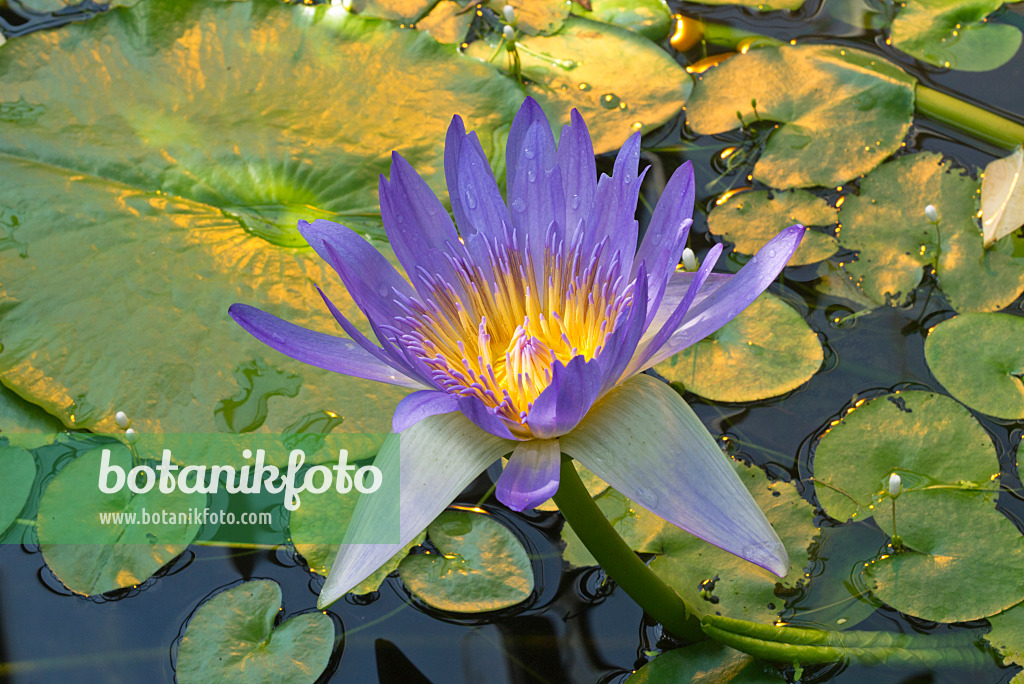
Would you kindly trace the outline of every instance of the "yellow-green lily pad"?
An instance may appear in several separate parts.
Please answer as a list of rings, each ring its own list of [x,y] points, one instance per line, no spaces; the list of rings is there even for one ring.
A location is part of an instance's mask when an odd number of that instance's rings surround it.
[[[1024,664],[1024,604],[1017,605],[997,615],[991,616],[987,619],[991,625],[991,631],[984,637],[1002,656],[1004,665],[1015,664],[1019,665]],[[1016,684],[1022,678],[1019,672],[1013,681]]]
[[[808,227],[831,227],[838,221],[837,209],[823,199],[803,190],[784,192],[754,191],[733,195],[720,204],[716,203],[707,217],[709,232],[733,244],[736,251],[743,254],[752,255],[780,231],[795,224],[802,224]],[[800,245],[788,264],[792,266],[810,264],[826,259],[836,253],[839,243],[834,236],[825,232],[808,230],[804,235]]]
[[[763,663],[752,656],[714,641],[707,641],[669,651],[660,655],[636,671],[627,681],[631,684],[666,684],[686,682],[693,684],[766,684],[786,681],[774,667]]]
[[[65,430],[64,424],[39,407],[26,401],[4,386],[0,384],[0,438],[6,438],[10,444],[27,448],[33,448],[51,443],[56,434]]]
[[[702,74],[686,107],[688,125],[699,134],[717,134],[740,127],[739,113],[747,124],[761,119],[782,124],[770,136],[753,172],[754,177],[770,186],[782,189],[817,185],[834,187],[871,170],[899,148],[911,124],[914,109],[913,78],[879,56],[851,48],[831,45],[788,45],[755,49],[733,57]]]
[[[909,615],[939,622],[956,622],[976,619],[996,614],[1024,600],[1024,537],[1010,519],[996,509],[994,492],[933,489],[920,491],[905,491],[896,501],[897,532],[906,548],[901,552],[884,555],[870,564],[866,571],[874,595],[885,603]]]
[[[487,0],[486,5],[501,15],[504,5],[509,5],[513,8],[515,20],[514,25],[516,29],[529,35],[550,34],[558,30],[562,26],[569,15],[571,4],[570,0]]]
[[[302,612],[278,623],[282,607],[281,587],[273,580],[255,580],[242,583],[217,593],[202,604],[190,618],[178,650],[174,680],[180,684],[205,684],[209,682],[235,682],[239,684],[261,684],[271,682],[288,682],[314,684],[327,667],[334,648],[335,628],[333,620],[321,611]]]
[[[0,487],[0,539],[23,510],[30,494],[37,474],[37,465],[32,453],[20,447],[6,445],[0,447],[0,470],[3,474],[2,483]]]
[[[535,587],[532,566],[524,547],[511,530],[487,514],[448,509],[428,527],[427,534],[439,553],[409,555],[401,562],[398,569],[403,582],[417,598],[436,609],[450,612],[469,613],[487,612],[514,606],[529,598]]]
[[[965,71],[988,71],[1004,65],[1017,53],[1022,41],[1021,31],[1014,26],[989,22],[985,18],[1004,4],[1002,0],[904,0],[891,26],[890,37],[893,47],[921,60],[936,66]]]
[[[945,388],[956,398],[971,408],[998,418],[1013,420],[1024,420],[1024,317],[1000,313],[976,313],[961,315],[940,323],[930,331],[925,343],[925,354],[929,367]]]
[[[997,454],[988,433],[964,407],[948,397],[924,391],[906,391],[858,401],[842,418],[831,426],[816,447],[813,464],[815,489],[819,504],[830,517],[841,522],[852,518],[861,520],[874,516],[882,530],[892,530],[891,508],[887,490],[888,479],[894,471],[901,476],[904,488],[922,487],[935,483],[969,483],[978,487],[989,487],[1000,470]]]
[[[672,13],[665,0],[590,0],[591,9],[587,10],[575,0],[572,4],[572,15],[612,24],[635,31],[654,41],[660,41],[668,35],[672,25]]]
[[[778,10],[797,10],[802,6],[805,0],[694,0],[697,4],[710,5],[737,5],[751,7],[763,12]]]
[[[730,402],[749,402],[782,395],[799,387],[808,381],[820,367],[824,357],[820,340],[795,309],[774,295],[764,293],[734,319],[714,333],[654,367],[671,382],[680,384],[687,390],[713,401]]]
[[[883,165],[861,180],[859,195],[848,195],[840,209],[840,244],[858,252],[856,259],[843,265],[867,295],[879,303],[904,304],[928,267],[934,268],[941,288],[957,311],[994,311],[1009,305],[1024,289],[1024,250],[1015,250],[1015,237],[1002,241],[985,250],[978,220],[980,184],[933,152],[906,155]],[[935,224],[924,214],[928,204],[936,208],[940,220]]]

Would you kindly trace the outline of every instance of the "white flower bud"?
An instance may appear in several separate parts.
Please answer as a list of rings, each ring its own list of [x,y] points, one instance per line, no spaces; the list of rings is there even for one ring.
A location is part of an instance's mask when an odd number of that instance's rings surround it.
[[[122,429],[128,428],[130,421],[127,415],[122,411],[118,411],[115,415],[115,421],[118,427]]]
[[[512,42],[514,39],[514,30],[510,25],[505,25],[503,29],[503,34],[506,41]]]
[[[900,476],[896,473],[892,473],[889,478],[888,483],[888,493],[890,497],[896,497],[900,493],[902,484]]]
[[[684,268],[688,271],[695,271],[698,267],[697,260],[695,254],[691,248],[687,247],[683,251],[682,257]]]
[[[930,222],[935,223],[939,221],[939,216],[936,206],[929,204],[925,206],[924,212],[926,216]]]
[[[503,6],[502,12],[504,19],[506,23],[511,24],[515,22],[515,17],[514,8],[510,5],[507,4]]]
[[[341,0],[341,4],[344,10],[348,12],[353,12],[353,0]]]
[[[134,444],[139,439],[139,434],[132,428],[128,428],[125,433],[125,438],[129,444]]]

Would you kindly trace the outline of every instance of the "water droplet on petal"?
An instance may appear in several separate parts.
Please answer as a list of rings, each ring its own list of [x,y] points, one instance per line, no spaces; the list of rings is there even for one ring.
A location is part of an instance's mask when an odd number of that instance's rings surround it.
[[[635,492],[633,498],[639,503],[645,507],[650,508],[657,506],[659,497],[646,487],[640,487]]]
[[[470,210],[477,208],[477,202],[473,193],[472,188],[467,186],[465,189],[464,193],[467,205]]]
[[[581,197],[577,194],[573,194],[570,198],[570,205],[573,210],[575,210],[579,208],[581,201]]]
[[[526,209],[524,201],[520,198],[516,198],[512,203],[512,209],[518,212],[522,212]]]
[[[524,147],[523,152],[526,159],[533,159],[535,156],[535,152],[532,148],[528,147]]]
[[[536,179],[536,171],[533,169],[529,169],[527,172],[527,178],[529,182],[534,182]]]
[[[389,290],[385,283],[379,285],[377,290],[380,297],[387,297]]]
[[[776,256],[776,250],[772,249],[771,248],[768,253],[769,258],[775,258]]]

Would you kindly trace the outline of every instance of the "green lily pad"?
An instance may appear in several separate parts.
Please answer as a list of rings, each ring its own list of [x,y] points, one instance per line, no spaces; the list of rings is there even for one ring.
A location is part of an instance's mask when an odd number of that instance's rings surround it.
[[[190,618],[178,650],[174,679],[181,684],[216,682],[262,683],[267,682],[316,682],[327,667],[334,648],[335,626],[330,617],[319,611],[298,614],[275,625],[282,607],[282,594],[280,586],[272,580],[255,580],[242,583],[218,593],[203,603]]]
[[[890,474],[898,472],[905,488],[925,486],[935,483],[973,483],[980,487],[990,486],[1000,467],[994,446],[987,432],[961,405],[945,396],[923,391],[907,391],[860,401],[824,434],[816,448],[813,465],[818,502],[829,516],[841,522],[852,518],[861,520],[874,516],[882,530],[892,530],[890,499],[886,489]]]
[[[679,112],[692,88],[691,78],[663,49],[635,32],[609,24],[570,16],[558,32],[549,36],[525,37],[518,43],[523,75],[532,81],[526,91],[539,102],[550,120],[560,126],[569,119],[571,109],[578,108],[591,130],[595,152],[599,154],[618,149],[633,131],[653,129]],[[485,61],[494,55],[494,46],[477,40],[467,49],[466,53]],[[496,66],[507,70],[505,50],[494,57]],[[627,53],[630,59],[621,59]]]
[[[435,4],[437,0],[348,0],[348,10],[353,13],[365,16],[412,23],[421,17]]]
[[[11,526],[26,504],[37,474],[37,466],[33,455],[24,448],[13,446],[0,446],[0,470],[3,474],[2,487],[0,487],[0,537]]]
[[[763,12],[778,10],[798,10],[803,4],[805,0],[692,0],[698,4],[709,5],[737,5],[751,7]]]
[[[40,13],[49,13],[64,9],[69,6],[80,4],[78,0],[19,0],[20,4],[30,11]],[[112,7],[129,7],[137,4],[140,0],[111,0],[102,4]]]
[[[964,71],[986,71],[998,68],[1014,57],[1022,42],[1022,32],[1013,26],[988,22],[984,18],[1002,6],[1004,0],[906,0],[899,4],[900,9],[892,23],[890,34],[892,46],[929,64]]]
[[[1011,520],[997,510],[992,492],[935,489],[922,491],[906,491],[897,500],[897,530],[907,551],[880,557],[865,570],[872,583],[871,590],[876,597],[900,611],[920,618],[942,622],[956,622],[976,619],[996,614],[1024,600],[1024,575],[1020,572],[1024,559],[1024,538]]]
[[[447,510],[428,527],[428,537],[441,554],[418,554],[407,556],[398,567],[402,581],[420,600],[437,609],[451,612],[476,613],[492,611],[513,606],[527,599],[535,588],[531,563],[524,547],[509,529],[488,515],[457,510]]]
[[[786,681],[774,667],[764,665],[754,657],[714,641],[706,641],[663,653],[636,671],[627,681],[631,684],[670,684],[684,682],[695,684],[763,684]]]
[[[734,319],[704,339],[656,366],[655,370],[674,383],[679,383],[688,390],[713,401],[730,402],[747,402],[782,395],[799,387],[808,381],[820,367],[824,357],[820,340],[795,309],[774,295],[764,293]]]
[[[344,417],[346,432],[386,432],[402,390],[339,376],[299,364],[255,341],[226,315],[230,303],[246,302],[307,327],[334,333],[338,328],[311,284],[319,281],[347,317],[363,319],[329,267],[307,248],[295,229],[296,220],[325,217],[378,234],[377,175],[388,170],[390,150],[399,148],[437,190],[444,188],[442,140],[453,113],[462,113],[491,158],[498,158],[508,124],[524,97],[519,85],[424,34],[348,14],[339,6],[304,7],[263,0],[227,3],[196,0],[155,0],[53,31],[35,32],[3,47],[4,102],[25,102],[36,108],[30,120],[0,120],[0,204],[19,219],[11,234],[25,249],[0,251],[4,308],[0,323],[0,379],[15,391],[72,426],[113,432],[115,410],[129,412],[141,432],[216,432],[215,407],[238,392],[233,370],[254,361],[302,379],[297,397],[271,396],[264,430],[280,431],[316,410],[332,410]],[[326,83],[331,83],[332,95],[318,96]]]
[[[769,482],[761,469],[734,462],[737,472],[782,540],[790,556],[790,573],[781,580],[767,571],[718,548],[676,527],[631,501],[611,487],[594,500],[623,539],[637,552],[657,554],[650,564],[651,569],[675,589],[698,614],[718,613],[746,620],[774,621],[785,602],[774,595],[776,583],[792,588],[801,579],[808,559],[807,550],[819,530],[814,524],[814,508],[801,498],[793,485],[782,482]],[[569,526],[565,525],[561,533],[566,546],[562,556],[573,565],[595,564],[592,557]]]
[[[500,15],[505,5],[513,6],[515,16],[514,28],[528,35],[550,34],[560,29],[569,15],[571,3],[567,0],[488,0],[485,4]]]
[[[782,619],[785,623],[797,626],[819,627],[823,626],[840,631],[851,629],[875,613],[878,604],[871,600],[863,576],[865,564],[875,559],[888,542],[888,536],[872,524],[855,523],[830,527],[822,527],[820,542],[811,549],[811,568],[820,569],[820,573],[812,569],[810,578],[797,597],[787,603]]]
[[[429,34],[439,42],[452,44],[464,42],[475,15],[472,10],[468,11],[459,3],[453,0],[440,0],[428,14],[416,23],[416,28]]]
[[[826,201],[806,191],[799,190],[786,192],[752,191],[731,196],[724,202],[714,206],[708,216],[708,228],[711,233],[733,243],[735,250],[740,253],[752,255],[781,230],[798,223],[808,226],[831,226],[838,221],[837,210]],[[838,250],[838,240],[829,234],[809,229],[805,234],[797,250],[788,263],[793,266],[814,263],[831,257]]]
[[[344,496],[331,497],[323,496],[316,497],[290,514],[289,527],[290,536],[295,549],[305,560],[310,570],[324,577],[328,577],[340,544],[323,543],[323,540],[342,538],[352,516],[358,497],[354,492]],[[388,576],[398,568],[399,564],[413,548],[423,543],[426,537],[425,532],[420,534],[398,553],[351,591],[356,594],[365,594],[378,590]]]
[[[940,287],[958,311],[994,311],[1009,305],[1024,288],[1024,254],[1015,255],[1015,239],[1001,241],[990,249],[984,249],[978,222],[979,183],[963,173],[957,172],[936,153],[921,153],[903,156],[878,168],[860,182],[860,195],[848,195],[840,209],[840,241],[843,246],[858,251],[857,259],[844,265],[867,295],[879,303],[903,304],[920,281],[926,266],[935,268]],[[930,222],[924,212],[928,204],[935,206],[940,217],[937,225]]]
[[[1021,665],[1024,661],[1024,604],[1019,604],[1006,611],[988,618],[991,625],[991,631],[984,637],[1002,656],[1004,665],[1016,664]],[[1021,672],[1011,681],[1015,684],[1021,679]]]
[[[186,494],[177,489],[166,495],[156,487],[144,494],[133,494],[126,485],[113,494],[103,494],[96,484],[101,480],[101,447],[80,456],[66,465],[46,487],[39,502],[37,531],[44,560],[60,581],[77,594],[92,595],[140,584],[185,550],[199,532],[199,521],[177,520],[165,524],[160,519],[143,524],[143,512],[186,517],[193,508],[203,509],[207,501],[205,493]],[[110,463],[127,473],[133,466],[131,454],[124,445],[110,448]],[[100,517],[106,515],[128,515],[138,522],[134,524],[114,518],[105,525]],[[106,483],[115,484],[111,477]]]
[[[0,384],[0,437],[7,438],[9,443],[26,448],[33,448],[51,443],[56,433],[62,432],[66,429],[61,422],[37,406],[29,403],[4,386]]]
[[[591,10],[587,10],[577,2],[573,2],[571,11],[573,15],[588,19],[616,25],[636,32],[654,41],[659,41],[667,36],[672,26],[672,13],[665,0],[591,0]]]
[[[987,248],[1007,235],[1024,226],[1024,147],[1018,147],[1011,155],[992,161],[985,167],[981,188],[982,222],[984,243]]]
[[[1024,349],[1021,344],[1024,339],[1024,318],[1010,314],[994,313],[962,314],[942,322],[931,330],[925,342],[925,354],[929,367],[936,377],[951,394],[969,407],[986,414],[1005,419],[1015,420],[1024,419]]]
[[[847,47],[823,45],[786,46],[757,48],[731,58],[705,73],[696,85],[686,107],[689,126],[699,134],[716,134],[740,127],[737,111],[747,123],[762,119],[783,124],[771,134],[752,175],[771,187],[784,189],[814,185],[835,186],[871,170],[899,148],[912,122],[914,107],[914,80],[894,65],[875,55]]]

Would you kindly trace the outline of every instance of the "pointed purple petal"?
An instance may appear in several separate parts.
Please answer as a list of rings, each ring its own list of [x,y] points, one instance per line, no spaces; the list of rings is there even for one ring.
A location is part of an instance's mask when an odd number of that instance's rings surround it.
[[[520,249],[529,249],[535,273],[535,285],[541,288],[545,277],[544,268],[546,248],[548,244],[556,245],[563,240],[565,216],[561,177],[555,161],[555,145],[547,119],[534,122],[522,138],[522,148],[515,152],[518,156],[515,175],[510,177],[508,192],[510,213]]]
[[[458,397],[458,410],[475,425],[489,434],[505,439],[516,439],[504,420],[493,413],[476,397]]]
[[[584,120],[577,110],[573,109],[571,113],[571,124],[562,127],[557,153],[557,161],[562,179],[566,217],[564,230],[573,231],[581,219],[589,216],[593,205],[597,182],[596,164],[592,142]]]
[[[552,379],[550,384],[533,403],[526,420],[531,433],[538,438],[546,439],[559,436],[572,430],[586,414],[597,398],[602,382],[602,368],[596,359],[586,360],[581,356],[575,356],[566,366],[557,360],[552,367]]]
[[[689,291],[691,284],[697,273],[679,271],[672,274],[667,285],[661,301],[656,312],[641,341],[641,345],[646,344],[663,326]],[[698,291],[694,300],[689,306],[694,307],[735,275],[724,273],[711,273]]]
[[[553,496],[559,485],[560,452],[558,440],[531,440],[518,443],[496,484],[496,495],[499,500],[511,509],[518,512],[537,506]]]
[[[549,166],[555,164],[554,153],[554,141],[547,118],[539,104],[531,97],[527,97],[516,114],[511,125],[506,145],[506,188],[511,199],[511,192],[517,172],[517,166],[520,162],[522,150],[525,146],[527,133],[535,123],[541,123],[548,131],[548,138],[550,138],[551,155],[550,164],[546,160],[544,165]],[[547,150],[543,149],[542,153],[547,154]]]
[[[637,174],[640,149],[640,136],[637,132],[631,136],[620,150],[616,158],[612,177],[602,176],[598,183],[593,210],[586,222],[589,233],[583,244],[583,255],[588,258],[593,248],[605,238],[610,238],[607,255],[610,259],[616,252],[621,253],[624,262],[630,270],[637,245],[638,225],[635,219],[636,205],[643,176]]]
[[[645,262],[641,261],[636,276],[633,295],[633,300],[627,321],[618,323],[614,331],[608,338],[598,359],[602,366],[602,383],[599,396],[611,389],[618,382],[632,358],[646,328],[646,322],[649,317],[648,310],[648,276]]]
[[[404,397],[398,405],[393,415],[392,424],[392,430],[397,433],[402,432],[426,418],[436,415],[450,413],[458,410],[458,398],[445,392],[433,390],[420,390]]]
[[[318,600],[318,607],[324,608],[354,588],[410,542],[451,503],[466,486],[496,460],[514,449],[514,444],[482,432],[456,412],[424,419],[400,435],[390,435],[373,463],[381,470],[383,478],[399,478],[400,498],[399,539],[393,544],[345,543],[340,546]],[[346,531],[345,539],[363,542],[379,536],[380,519],[389,517],[389,507],[394,505],[392,497],[360,496]]]
[[[421,383],[406,376],[375,358],[351,340],[306,329],[245,304],[234,304],[228,309],[232,318],[248,332],[265,344],[290,357],[307,364],[345,375],[407,387],[422,388]]]
[[[784,230],[763,246],[740,271],[698,303],[693,305],[679,326],[662,348],[654,353],[637,371],[641,371],[659,363],[709,335],[726,324],[753,302],[774,280],[785,266],[799,245],[805,230],[802,225],[795,225]]]
[[[561,449],[630,499],[671,523],[725,550],[764,568],[780,577],[787,574],[790,563],[784,546],[735,471],[733,466],[698,418],[677,393],[667,385],[647,375],[637,375],[614,389],[594,407],[583,422],[570,434],[560,439]]]

